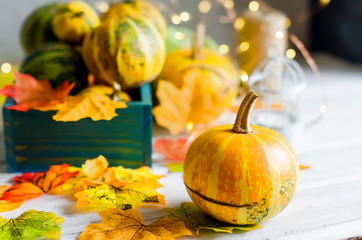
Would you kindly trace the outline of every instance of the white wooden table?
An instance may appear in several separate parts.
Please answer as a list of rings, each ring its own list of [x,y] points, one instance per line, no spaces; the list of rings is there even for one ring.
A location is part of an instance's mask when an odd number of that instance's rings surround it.
[[[334,239],[348,239],[362,235],[362,65],[354,65],[325,56],[321,55],[316,58],[325,80],[325,91],[328,102],[328,112],[320,122],[305,131],[303,135],[292,143],[301,164],[313,166],[308,170],[302,171],[301,180],[294,198],[288,207],[280,214],[274,218],[262,224],[263,228],[242,234],[224,234],[208,232],[201,235],[201,239],[228,239],[259,240],[289,239],[293,240]],[[62,226],[62,239],[76,239],[88,224],[101,221],[97,213],[89,213],[85,214],[76,212],[73,203],[59,196],[45,195],[26,202],[17,210],[0,214],[0,216],[8,218],[17,216],[24,211],[31,209],[46,211],[51,211],[64,218]],[[182,182],[182,175],[178,173],[173,173],[160,180],[165,187],[158,190],[166,196],[167,207],[177,207],[181,202],[190,201]],[[311,73],[307,70],[308,84],[308,90],[306,108],[312,112],[316,112],[320,101],[319,86]],[[146,223],[153,222],[165,214],[160,207],[149,207],[141,210]],[[1,135],[0,154],[1,170],[5,172],[3,140]],[[0,185],[10,180],[13,175],[2,173],[0,177]],[[157,173],[162,173],[166,170],[156,162],[153,169]]]

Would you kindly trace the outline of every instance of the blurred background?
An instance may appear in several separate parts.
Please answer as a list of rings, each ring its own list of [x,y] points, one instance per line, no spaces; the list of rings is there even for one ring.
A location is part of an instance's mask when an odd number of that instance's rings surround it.
[[[267,1],[256,1],[261,4],[267,5],[284,13],[290,21],[290,26],[287,30],[294,34],[306,45],[308,49],[316,51],[325,51],[354,62],[362,61],[362,0],[265,0]],[[189,13],[189,17],[186,21],[182,21],[177,25],[194,28],[194,23],[203,19],[207,24],[206,32],[220,45],[225,44],[232,47],[237,45],[237,38],[233,24],[227,17],[227,9],[231,8],[236,14],[241,15],[244,10],[248,9],[251,1],[245,0],[230,1],[228,6],[228,1],[217,0],[213,1],[187,0],[152,0],[152,2],[158,3],[158,5],[168,20],[171,25],[174,14],[178,15],[184,12]],[[49,0],[17,0],[13,1],[2,1],[0,11],[0,64],[7,62],[15,63],[23,57],[23,52],[19,41],[19,37],[22,23],[25,19],[32,11],[40,6],[55,1]],[[104,10],[104,3],[109,1],[89,0],[85,0],[99,10]],[[210,9],[206,5],[206,10],[200,10],[200,2],[208,2],[212,3]],[[68,2],[65,0],[56,0],[59,2]],[[178,21],[174,19],[173,22]]]

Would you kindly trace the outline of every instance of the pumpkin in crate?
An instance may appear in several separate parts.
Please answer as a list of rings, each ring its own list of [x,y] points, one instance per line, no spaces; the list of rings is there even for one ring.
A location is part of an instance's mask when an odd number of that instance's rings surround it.
[[[97,14],[86,2],[80,1],[71,1],[58,11],[58,13],[53,17],[52,21],[52,25],[54,33],[58,39],[70,43],[75,44],[79,44],[83,41],[84,36],[94,28],[100,25],[100,20]]]
[[[108,11],[101,16],[102,22],[106,21],[110,19],[117,19],[127,17],[135,18],[140,17],[144,17],[158,29],[163,37],[166,37],[167,28],[167,24],[165,19],[160,11],[150,1],[144,0],[126,0],[126,1],[119,3],[111,5]]]
[[[82,58],[81,54],[73,48],[66,44],[62,43],[47,43],[35,49],[29,54],[26,57],[22,63],[19,70],[20,72],[32,75],[35,79],[40,80],[48,79],[53,87],[54,88],[66,81],[70,83],[75,83],[71,93],[74,93],[81,89],[87,82],[87,76],[88,72]]]
[[[29,53],[37,47],[43,44],[48,42],[57,41],[57,37],[54,34],[52,27],[52,21],[53,17],[57,14],[59,10],[63,8],[65,4],[61,3],[52,3],[41,7],[37,9],[28,16],[24,22],[21,31],[21,43],[26,53]]]
[[[123,90],[134,88],[151,81],[161,72],[164,62],[166,53],[165,42],[161,35],[154,25],[145,18],[135,18],[126,17],[111,19],[103,23],[88,34],[85,38],[83,44],[83,58],[89,70],[94,74],[96,78],[107,84],[120,83]]]
[[[253,105],[257,98],[255,92],[249,92],[242,102],[234,125],[225,125],[209,129],[200,135],[191,145],[188,150],[184,164],[184,182],[191,198],[203,211],[221,221],[233,224],[255,224],[273,217],[285,208],[294,194],[299,178],[299,167],[296,156],[287,141],[278,133],[265,127],[249,125],[249,116]]]

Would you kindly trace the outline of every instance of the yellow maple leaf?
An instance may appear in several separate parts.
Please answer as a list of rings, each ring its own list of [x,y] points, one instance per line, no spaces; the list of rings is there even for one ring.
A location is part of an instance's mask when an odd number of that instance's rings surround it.
[[[161,204],[165,204],[164,196],[155,191],[162,186],[157,180],[164,176],[152,174],[150,167],[143,167],[136,169],[126,169],[121,166],[115,167],[108,167],[108,162],[102,155],[94,159],[88,160],[82,166],[82,168],[76,168],[71,171],[80,171],[76,177],[70,179],[60,187],[65,192],[71,193],[71,189],[73,195],[78,199],[77,206],[82,208],[86,208],[94,210],[102,210],[109,207],[133,208],[146,203]],[[62,194],[59,190],[58,193]]]
[[[128,239],[139,240],[172,240],[181,236],[192,235],[192,233],[187,229],[182,221],[173,221],[167,215],[157,221],[147,225],[143,221],[142,216],[139,210],[133,209],[124,211],[112,208],[103,211],[99,214],[102,218],[102,223],[92,224],[87,226],[84,232],[82,232],[78,239],[81,240],[91,240],[95,239],[100,240]]]
[[[207,73],[199,69],[192,69],[184,74],[183,83],[181,89],[172,83],[164,80],[160,80],[156,94],[159,100],[160,104],[153,109],[153,113],[158,124],[168,129],[173,134],[177,134],[184,130],[187,124],[191,123],[195,125],[209,123],[217,119],[221,113],[231,105],[232,100],[237,96],[237,88],[224,85],[217,74],[214,75],[209,72]]]
[[[110,185],[106,184],[96,185],[91,185],[85,186],[84,190],[75,193],[74,196],[78,199],[77,203],[77,207],[90,209],[95,210],[103,210],[112,207],[119,208],[124,210],[134,208],[144,204],[165,204],[165,199],[163,195],[159,194],[156,189],[163,186],[156,181],[152,182],[146,182],[134,184],[130,184],[122,187],[117,187]]]
[[[127,106],[125,102],[117,102],[110,99],[107,95],[110,91],[110,87],[102,87],[95,86],[84,89],[82,92],[75,96],[68,96],[62,104],[53,105],[45,107],[37,108],[37,110],[44,111],[57,110],[57,113],[53,117],[54,120],[67,122],[72,121],[77,121],[81,119],[89,117],[94,121],[103,120],[110,120],[118,114],[114,110],[121,108],[126,108]]]
[[[173,83],[167,81],[161,80],[159,81],[156,95],[159,99],[160,105],[156,106],[152,111],[158,124],[166,128],[173,134],[177,134],[181,132],[185,127],[188,121],[188,117],[190,112],[190,105],[192,100],[194,84],[194,79],[190,78],[184,82],[184,86],[180,89],[176,87]]]

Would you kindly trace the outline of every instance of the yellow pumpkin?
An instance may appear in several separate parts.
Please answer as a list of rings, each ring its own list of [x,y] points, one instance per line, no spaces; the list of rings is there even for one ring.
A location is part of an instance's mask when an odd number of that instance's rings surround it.
[[[71,1],[64,6],[54,17],[52,21],[52,25],[53,31],[57,38],[66,42],[76,44],[80,44],[86,34],[92,30],[100,25],[100,20],[97,14],[86,2],[80,1]]]
[[[148,19],[150,23],[152,23],[160,32],[163,37],[166,37],[167,31],[167,24],[165,19],[160,11],[150,1],[144,0],[127,0],[123,2],[111,5],[108,11],[101,16],[102,22],[112,19],[116,18],[132,17],[131,18],[139,17],[143,17]]]
[[[118,19],[116,18],[105,22],[87,34],[83,42],[82,51],[84,61],[88,69],[98,80],[105,84],[111,85],[115,82],[121,84],[122,90],[131,89],[154,80],[161,71],[163,66],[166,55],[166,49],[164,40],[154,25],[144,18],[135,18],[126,17]]]
[[[188,116],[188,121],[194,124],[205,123],[209,123],[213,121],[226,109],[231,106],[232,100],[237,96],[238,75],[235,66],[229,58],[209,49],[203,48],[204,42],[205,30],[203,25],[198,25],[195,34],[192,49],[184,49],[176,50],[167,55],[164,67],[158,79],[172,82],[177,88],[182,89],[186,84],[187,79],[192,76],[197,84],[194,85],[200,90],[194,92]]]
[[[249,92],[241,105],[234,125],[225,125],[209,129],[199,136],[191,145],[188,150],[184,164],[184,173],[183,177],[186,188],[194,203],[208,214],[221,221],[233,224],[255,224],[273,217],[285,208],[291,199],[299,180],[299,167],[296,156],[287,141],[278,133],[265,127],[249,125],[249,115],[257,96],[254,92]]]

